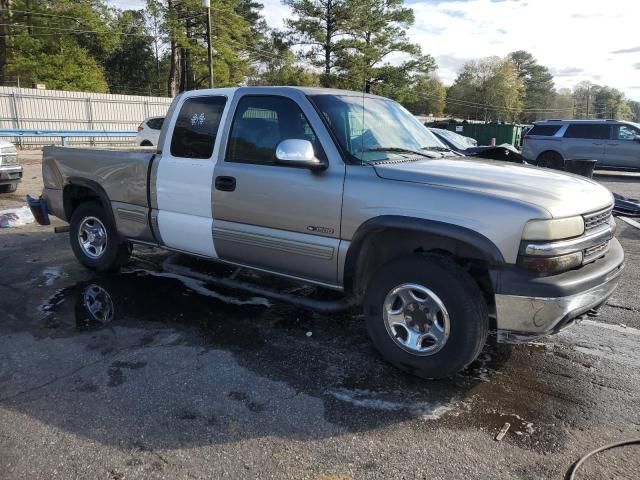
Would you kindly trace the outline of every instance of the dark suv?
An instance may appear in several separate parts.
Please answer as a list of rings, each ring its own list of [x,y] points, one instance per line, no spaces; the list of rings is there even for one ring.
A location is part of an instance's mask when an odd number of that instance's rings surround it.
[[[536,123],[526,136],[523,143],[522,153],[526,160],[537,165],[555,168],[562,168],[565,160],[578,159],[592,159],[597,160],[596,168],[631,169],[640,169],[640,124],[625,121],[609,120],[549,120]]]

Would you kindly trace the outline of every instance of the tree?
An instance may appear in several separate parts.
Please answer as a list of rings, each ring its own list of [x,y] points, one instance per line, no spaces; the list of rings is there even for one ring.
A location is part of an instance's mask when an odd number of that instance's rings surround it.
[[[143,11],[128,10],[118,13],[114,27],[119,34],[120,42],[105,62],[105,66],[110,90],[115,93],[134,93],[150,95],[157,84],[155,73],[157,66],[153,48],[153,38],[146,31],[146,21]]]
[[[401,93],[397,100],[401,102],[408,110],[417,115],[428,115],[441,116],[445,110],[446,88],[438,78],[432,75],[423,75],[416,80],[415,84]]]
[[[565,88],[554,92],[553,99],[550,107],[550,111],[546,113],[545,118],[554,118],[571,119],[575,118],[575,111],[574,98],[571,89]]]
[[[632,120],[635,122],[640,122],[640,102],[638,101],[632,100],[628,100],[627,103],[631,112],[633,116]]]
[[[596,118],[610,118],[624,120],[631,120],[633,117],[633,113],[622,92],[614,88],[604,86],[598,88],[594,97],[594,103],[595,109],[594,114]]]
[[[516,68],[519,77],[523,80],[524,84],[523,113],[521,119],[526,122],[532,122],[547,117],[549,108],[553,102],[554,92],[554,86],[553,77],[548,68],[537,63],[536,60],[530,53],[520,50],[509,54],[508,59],[512,61]]]
[[[103,65],[104,61],[116,45],[118,36],[113,34],[110,11],[102,0],[59,0],[55,2],[55,10],[48,7],[51,2],[45,1],[14,0],[11,4],[11,26],[9,26],[10,44],[6,44],[5,66],[1,75],[19,77],[21,85],[43,83],[50,88],[103,92],[108,91]]]
[[[296,57],[282,37],[281,33],[275,32],[271,32],[265,40],[260,44],[256,54],[255,63],[248,80],[249,85],[279,85],[302,86],[320,86],[320,79],[318,74],[296,63]]]
[[[509,121],[518,121],[522,110],[522,98],[524,90],[524,82],[519,76],[516,66],[511,60],[494,57],[490,57],[476,61],[467,62],[447,93],[447,111],[452,114],[468,118],[481,118],[486,121],[494,120]]]
[[[206,38],[206,18],[201,0],[154,0],[163,18],[161,30],[168,46],[168,67],[167,89],[172,96],[180,91],[201,88],[208,85],[208,64]],[[211,13],[213,25],[212,40],[214,80],[215,86],[237,85],[243,81],[248,73],[255,49],[266,27],[259,11],[262,5],[250,0],[219,0],[212,6]]]
[[[314,66],[322,69],[323,73],[321,79],[322,86],[332,86],[336,80],[332,76],[336,64],[338,52],[345,47],[340,42],[349,31],[353,17],[353,13],[350,9],[347,0],[284,0],[285,5],[291,7],[294,18],[286,21],[287,33],[292,37],[291,44],[304,46],[306,50],[300,55]]]
[[[415,22],[413,10],[404,6],[404,0],[349,0],[349,9],[351,16],[347,22],[348,26],[346,36],[338,41],[339,48],[336,63],[345,77],[344,82],[352,88],[361,89],[364,83],[367,89],[374,83],[386,83],[397,75],[390,67],[395,66],[399,74],[419,73],[428,74],[435,66],[432,57],[421,57],[420,47],[409,42],[405,31]],[[395,65],[391,65],[386,59],[392,54],[405,54],[407,58]]]

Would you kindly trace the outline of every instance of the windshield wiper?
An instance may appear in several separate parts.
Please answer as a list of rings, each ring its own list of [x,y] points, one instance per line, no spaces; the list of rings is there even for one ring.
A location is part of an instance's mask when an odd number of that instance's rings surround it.
[[[427,153],[423,151],[401,148],[402,147],[376,147],[372,148],[362,149],[361,152],[383,152],[400,153],[404,153],[413,154],[428,158],[441,158],[438,156],[434,156]]]

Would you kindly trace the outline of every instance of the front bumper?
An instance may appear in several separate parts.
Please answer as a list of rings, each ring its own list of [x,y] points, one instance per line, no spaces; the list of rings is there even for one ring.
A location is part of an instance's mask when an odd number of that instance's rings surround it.
[[[524,341],[554,333],[589,311],[604,304],[617,287],[624,265],[624,253],[619,242],[614,237],[606,255],[592,263],[575,270],[548,277],[533,277],[528,273],[516,269],[500,272],[491,272],[494,281],[498,337],[502,341]]]
[[[14,166],[0,166],[0,184],[5,184],[17,182],[21,181],[23,173],[23,168],[19,165]]]

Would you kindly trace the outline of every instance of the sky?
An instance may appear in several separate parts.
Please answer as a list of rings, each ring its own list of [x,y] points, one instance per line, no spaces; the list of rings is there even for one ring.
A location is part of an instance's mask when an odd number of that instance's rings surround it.
[[[423,52],[431,54],[437,61],[439,78],[447,84],[451,84],[464,63],[469,60],[494,55],[503,56],[514,50],[526,50],[533,54],[540,63],[551,69],[557,88],[571,87],[583,80],[618,88],[631,98],[640,100],[640,0],[408,0],[407,5],[414,9],[415,23],[408,33],[410,40],[420,45]],[[279,0],[261,0],[264,6],[263,14],[271,27],[279,27],[290,12]],[[109,0],[108,3],[121,8],[143,8],[144,0]]]

